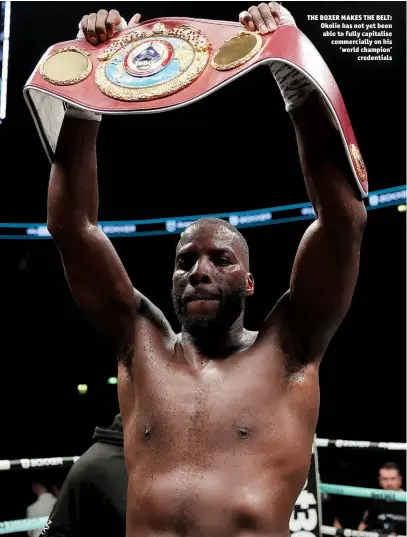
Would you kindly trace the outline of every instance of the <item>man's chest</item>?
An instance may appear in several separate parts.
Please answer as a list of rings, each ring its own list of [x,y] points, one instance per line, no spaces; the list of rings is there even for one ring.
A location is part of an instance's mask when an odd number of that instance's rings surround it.
[[[229,449],[234,442],[267,443],[283,437],[288,441],[297,441],[300,429],[313,424],[318,410],[318,390],[310,381],[307,386],[301,386],[301,380],[286,380],[282,364],[267,362],[267,357],[246,356],[242,354],[220,363],[208,361],[204,367],[192,366],[180,360],[154,360],[140,368],[134,379],[135,403],[139,434],[148,442],[153,441],[154,437],[180,442],[187,446],[191,439],[207,444],[207,448]]]

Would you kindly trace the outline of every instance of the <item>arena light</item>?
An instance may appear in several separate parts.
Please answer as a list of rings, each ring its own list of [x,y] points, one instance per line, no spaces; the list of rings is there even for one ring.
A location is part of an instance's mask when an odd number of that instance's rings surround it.
[[[116,377],[110,377],[107,381],[108,384],[113,385],[117,385],[118,381],[118,378]]]
[[[7,90],[9,56],[10,19],[11,21],[11,0],[0,2],[0,61],[1,75],[0,98],[0,123],[5,118],[6,114]]]
[[[87,393],[88,390],[88,386],[85,384],[79,384],[77,387],[78,392],[82,395]]]
[[[407,211],[407,205],[403,204],[398,206],[398,211],[401,213],[403,213]]]

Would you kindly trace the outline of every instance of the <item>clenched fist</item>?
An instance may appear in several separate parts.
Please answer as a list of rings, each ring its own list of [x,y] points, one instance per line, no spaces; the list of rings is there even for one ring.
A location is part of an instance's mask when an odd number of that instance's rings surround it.
[[[262,34],[270,33],[275,31],[279,25],[291,24],[296,26],[294,19],[289,11],[277,2],[272,2],[268,3],[261,3],[257,6],[252,6],[246,11],[240,12],[239,19],[240,23],[245,26],[248,31],[258,31]]]
[[[113,9],[109,11],[102,9],[95,13],[84,15],[79,25],[80,31],[77,37],[80,38],[84,38],[93,45],[96,45],[109,39],[113,36],[116,31],[120,31],[127,28],[127,24],[118,11]],[[139,23],[141,16],[138,12],[130,19],[129,26]]]

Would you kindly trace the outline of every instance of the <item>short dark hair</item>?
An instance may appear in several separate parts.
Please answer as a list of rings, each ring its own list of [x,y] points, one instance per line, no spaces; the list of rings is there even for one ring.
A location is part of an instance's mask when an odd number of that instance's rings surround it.
[[[400,476],[401,474],[401,472],[399,467],[396,463],[392,462],[386,462],[380,467],[379,471],[383,469],[395,470],[397,471]]]
[[[245,238],[239,230],[234,226],[227,221],[221,218],[211,217],[205,217],[197,220],[192,223],[189,227],[198,224],[212,224],[221,226],[227,229],[236,235],[238,239],[240,245],[243,251],[244,257],[248,268],[249,266],[249,247],[247,242]],[[182,234],[181,237],[182,240]]]

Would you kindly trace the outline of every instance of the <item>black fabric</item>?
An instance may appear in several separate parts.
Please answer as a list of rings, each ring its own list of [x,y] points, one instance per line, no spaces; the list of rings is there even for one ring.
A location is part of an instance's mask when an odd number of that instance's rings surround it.
[[[114,420],[112,424],[108,428],[96,427],[93,437],[93,442],[103,442],[108,444],[112,444],[120,446],[123,446],[123,431],[121,419],[120,415],[117,415]]]
[[[64,483],[59,497],[49,518],[48,523],[40,537],[125,537],[127,481],[127,475],[125,467],[123,451],[123,433],[120,419],[117,415],[111,427],[105,429],[97,426],[93,437],[94,443],[80,458],[72,467]]]
[[[372,500],[363,519],[367,526],[367,531],[376,531],[384,533],[392,533],[406,535],[406,503],[393,501],[379,500]]]

